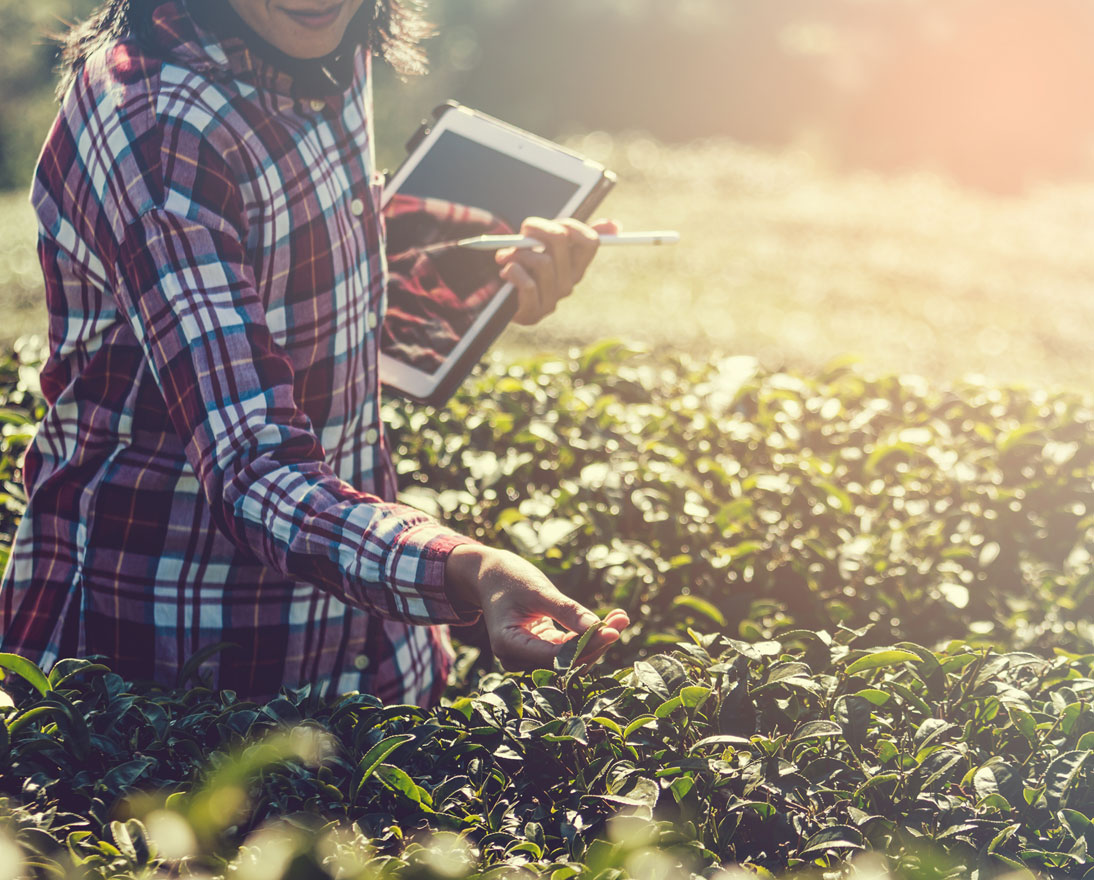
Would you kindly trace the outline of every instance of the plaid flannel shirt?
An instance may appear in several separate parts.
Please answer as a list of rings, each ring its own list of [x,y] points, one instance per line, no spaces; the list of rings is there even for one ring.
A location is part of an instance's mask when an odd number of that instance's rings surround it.
[[[394,503],[396,484],[380,422],[377,350],[385,296],[384,234],[373,171],[369,58],[359,49],[352,84],[317,94],[252,52],[241,38],[216,37],[193,22],[181,0],[168,0],[155,9],[150,49],[124,38],[93,55],[68,95],[44,148],[33,189],[49,313],[49,356],[40,378],[50,407],[25,461],[29,501],[0,590],[0,646],[50,665],[63,656],[105,655],[121,675],[171,684],[188,656],[223,640],[234,645],[201,666],[211,683],[256,700],[310,681],[330,694],[361,689],[389,701],[425,703],[438,699],[452,655],[445,628],[435,625],[469,620],[444,591],[444,562],[462,538],[411,508]]]

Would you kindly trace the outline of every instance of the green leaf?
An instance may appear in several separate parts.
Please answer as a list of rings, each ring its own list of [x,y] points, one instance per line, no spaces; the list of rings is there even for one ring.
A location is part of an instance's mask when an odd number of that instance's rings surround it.
[[[375,769],[374,774],[389,789],[405,796],[418,805],[424,812],[433,813],[431,797],[425,789],[417,785],[405,771],[392,765],[381,763]]]
[[[524,840],[506,849],[508,854],[522,853],[527,853],[531,855],[535,861],[543,858],[543,849],[537,844],[531,841]]]
[[[1090,818],[1075,810],[1063,807],[1058,813],[1058,817],[1074,838],[1082,838],[1089,843],[1094,827]]]
[[[124,763],[113,768],[104,775],[100,783],[108,791],[115,793],[123,792],[131,788],[136,781],[157,763],[155,759],[148,757],[142,757]]]
[[[353,788],[355,800],[359,795],[364,783],[377,769],[386,758],[397,748],[407,742],[412,741],[415,737],[410,734],[399,734],[385,738],[372,747],[359,762],[356,776],[356,783]]]
[[[839,724],[828,720],[817,720],[802,724],[793,735],[790,741],[794,742],[806,739],[823,738],[843,735],[843,729]]]
[[[679,695],[682,705],[690,709],[694,709],[699,707],[708,699],[712,692],[711,688],[703,686],[685,686],[681,690]]]
[[[859,795],[872,788],[878,787],[895,786],[900,781],[900,774],[891,772],[889,773],[881,773],[870,777],[856,789],[855,795]]]
[[[1001,847],[1005,845],[1015,833],[1021,829],[1021,823],[1012,823],[1004,828],[996,834],[987,847],[987,852],[993,854]]]
[[[849,665],[846,670],[848,675],[856,675],[865,671],[897,665],[919,659],[917,655],[909,651],[894,649],[880,649],[871,652],[859,658]]]
[[[602,716],[596,716],[590,720],[606,728],[619,736],[624,736],[623,728],[615,721],[609,718]]]
[[[0,653],[0,668],[6,669],[22,678],[32,685],[43,697],[47,696],[53,689],[46,676],[38,666],[31,661],[19,655],[10,653]]]
[[[880,707],[885,705],[891,698],[891,694],[881,690],[868,688],[857,691],[856,695],[866,700],[875,706]]]
[[[844,825],[834,825],[825,828],[808,839],[798,854],[800,858],[805,859],[816,858],[832,850],[856,851],[865,849],[863,834],[853,827]]]
[[[189,658],[181,668],[176,678],[176,687],[181,689],[196,674],[202,664],[219,652],[229,647],[239,647],[238,644],[226,641],[222,641],[204,647]]]
[[[660,792],[660,787],[655,780],[645,777],[632,775],[619,793],[614,793],[602,796],[606,800],[628,806],[646,806],[652,808],[656,805]]]
[[[624,730],[623,735],[624,739],[628,739],[636,731],[657,721],[657,716],[646,714],[636,718],[629,723]]]
[[[745,737],[733,735],[712,735],[704,738],[695,743],[689,751],[695,751],[706,746],[714,745],[721,746],[746,746],[750,744],[751,740]]]
[[[1045,796],[1051,809],[1055,810],[1068,806],[1068,796],[1073,786],[1091,755],[1090,751],[1079,751],[1075,750],[1064,753],[1055,758],[1049,765],[1045,773],[1044,781],[1045,787]]]
[[[677,778],[671,783],[670,788],[673,793],[674,799],[679,803],[691,792],[695,785],[695,780],[693,774],[686,774]]]
[[[1037,739],[1037,724],[1033,716],[1027,711],[1016,705],[1007,705],[1007,711],[1010,719],[1014,725],[1031,744],[1036,743]]]
[[[553,670],[537,669],[530,673],[531,678],[536,687],[543,687],[554,683],[556,674]]]
[[[606,626],[602,620],[591,626],[579,636],[571,639],[562,645],[554,661],[554,668],[557,672],[572,673],[580,666],[581,659],[587,647],[596,634]]]
[[[972,778],[973,786],[977,796],[983,800],[995,795],[1001,797],[1012,807],[1021,808],[1025,806],[1024,795],[1024,784],[1020,770],[1001,757],[994,757],[976,770]]]
[[[50,671],[48,679],[52,687],[56,689],[61,687],[78,675],[89,673],[103,674],[111,671],[108,666],[83,659],[64,659],[57,662]]]
[[[721,628],[727,627],[727,621],[723,613],[714,605],[710,602],[694,595],[678,595],[673,600],[673,607],[683,607],[707,618]]]
[[[575,715],[566,719],[560,731],[560,736],[577,742],[583,745],[588,745],[588,737],[586,724],[582,718]]]
[[[1060,715],[1060,730],[1066,735],[1070,735],[1073,731],[1081,715],[1084,708],[1084,704],[1080,702],[1073,702],[1065,707],[1064,711]]]
[[[938,700],[942,698],[946,684],[945,673],[935,654],[923,646],[912,642],[901,642],[894,646],[898,649],[910,651],[919,657],[919,662],[913,663],[913,669],[915,673],[925,684],[928,697],[933,700]]]
[[[662,719],[666,718],[682,706],[682,699],[678,696],[665,701],[655,709],[655,715],[658,719]]]
[[[934,710],[926,701],[909,687],[898,681],[887,681],[885,686],[901,696],[904,701],[917,709],[921,714],[930,716]]]
[[[835,713],[842,728],[843,735],[852,746],[857,747],[863,743],[869,730],[872,718],[873,705],[869,701],[854,695],[847,695],[839,700]]]
[[[639,660],[633,664],[634,676],[638,683],[655,695],[664,699],[668,698],[669,690],[662,676],[653,665],[646,661]]]

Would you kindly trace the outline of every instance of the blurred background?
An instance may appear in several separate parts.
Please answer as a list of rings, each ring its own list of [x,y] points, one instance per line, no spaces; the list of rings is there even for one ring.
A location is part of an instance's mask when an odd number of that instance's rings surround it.
[[[866,370],[910,372],[947,380],[975,372],[997,381],[1086,387],[1094,360],[1094,104],[1094,6],[1086,0],[493,0],[434,0],[429,11],[439,33],[429,44],[431,75],[403,82],[381,66],[377,79],[377,129],[381,164],[398,165],[404,141],[432,106],[450,97],[587,152],[619,172],[620,184],[603,209],[632,228],[680,228],[685,240],[675,250],[623,249],[603,254],[573,299],[536,329],[509,332],[500,343],[505,351],[561,347],[611,335],[652,346],[757,356],[769,366],[811,369],[836,357],[856,356]],[[52,118],[55,50],[48,37],[93,8],[91,0],[0,0],[0,272],[1,341],[45,328],[26,192],[37,150]]]

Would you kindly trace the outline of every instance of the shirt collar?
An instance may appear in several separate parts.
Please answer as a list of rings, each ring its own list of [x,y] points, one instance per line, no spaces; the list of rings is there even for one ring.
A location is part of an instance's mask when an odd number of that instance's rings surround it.
[[[265,41],[243,22],[224,0],[167,0],[155,8],[152,17],[152,37],[158,48],[171,60],[215,79],[235,78],[280,95],[297,99],[341,98],[365,68],[362,62],[364,48],[349,43],[327,58],[308,61],[292,58]]]

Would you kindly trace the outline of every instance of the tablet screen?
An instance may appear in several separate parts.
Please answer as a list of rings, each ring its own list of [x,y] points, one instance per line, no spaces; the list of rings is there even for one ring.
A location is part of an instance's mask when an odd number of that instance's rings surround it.
[[[398,191],[405,195],[439,199],[484,209],[500,217],[515,230],[527,216],[556,217],[578,189],[578,183],[562,179],[544,170],[450,130],[445,130],[401,184]]]
[[[581,185],[452,131],[444,130],[399,185],[384,207],[389,271],[388,301],[382,344],[384,355],[428,374],[438,371],[502,286],[493,252],[477,252],[445,245],[461,239],[486,234],[504,234],[518,231],[523,220],[530,216],[559,217]]]

